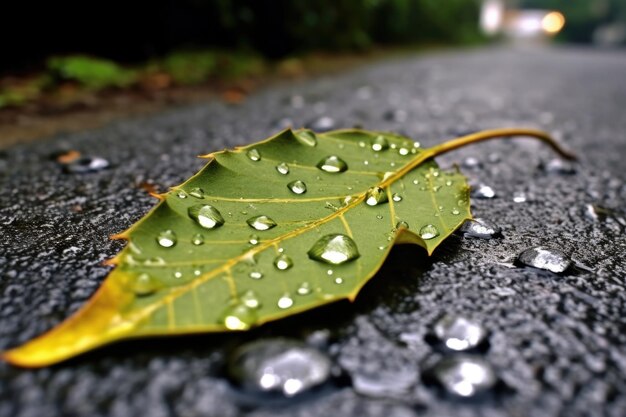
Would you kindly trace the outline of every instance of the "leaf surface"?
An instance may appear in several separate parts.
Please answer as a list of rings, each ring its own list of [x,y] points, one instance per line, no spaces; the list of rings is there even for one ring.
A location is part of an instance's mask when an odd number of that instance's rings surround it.
[[[75,315],[48,333],[4,354],[5,360],[24,366],[46,366],[115,340],[141,336],[242,330],[341,299],[353,300],[359,291],[380,267],[394,243],[415,243],[425,248],[429,254],[471,215],[468,186],[465,177],[455,170],[441,171],[431,157],[471,142],[460,139],[424,150],[407,138],[388,133],[353,130],[343,130],[318,134],[305,130],[286,130],[271,138],[249,146],[207,155],[210,161],[200,172],[181,185],[158,197],[161,201],[153,210],[119,237],[130,242],[111,262],[116,265],[94,297]],[[507,135],[506,131],[492,131],[474,141]],[[535,131],[520,131],[547,140]]]

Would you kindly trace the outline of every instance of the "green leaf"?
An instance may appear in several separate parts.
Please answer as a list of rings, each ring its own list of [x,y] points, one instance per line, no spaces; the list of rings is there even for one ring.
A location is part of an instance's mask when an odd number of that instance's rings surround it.
[[[161,201],[150,213],[118,237],[130,240],[125,249],[110,262],[116,266],[97,293],[82,310],[50,332],[4,355],[5,360],[24,366],[41,366],[51,364],[112,341],[139,336],[242,330],[342,299],[352,300],[379,268],[395,243],[412,243],[423,246],[429,254],[467,219],[471,218],[468,186],[465,177],[455,170],[441,171],[432,157],[466,144],[499,136],[530,135],[544,140],[565,155],[544,133],[531,130],[502,130],[488,131],[455,140],[424,150],[407,138],[395,134],[357,130],[342,130],[319,134],[306,130],[284,132],[257,144],[207,155],[211,161],[197,174],[183,184],[158,197]]]

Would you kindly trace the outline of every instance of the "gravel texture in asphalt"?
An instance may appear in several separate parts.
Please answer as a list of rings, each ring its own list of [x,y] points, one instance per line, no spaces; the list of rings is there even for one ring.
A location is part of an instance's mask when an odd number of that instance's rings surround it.
[[[80,307],[93,294],[110,269],[101,263],[118,252],[124,243],[108,239],[142,217],[156,203],[144,189],[164,190],[185,180],[204,164],[196,155],[261,140],[289,124],[323,129],[355,126],[404,133],[428,146],[472,131],[500,127],[535,127],[548,130],[581,158],[575,166],[559,165],[550,149],[530,139],[484,143],[439,158],[443,167],[458,163],[472,182],[492,187],[495,198],[473,198],[473,213],[501,227],[501,237],[473,239],[453,235],[429,259],[419,247],[398,247],[353,304],[343,302],[241,334],[146,339],[115,344],[52,367],[27,371],[0,362],[0,417],[85,416],[355,416],[622,416],[626,414],[626,265],[624,158],[626,154],[626,53],[576,49],[485,49],[431,54],[388,61],[337,76],[271,88],[236,106],[212,102],[149,118],[117,123],[99,130],[55,137],[0,152],[0,348],[13,347],[53,327]],[[330,358],[332,369],[325,383],[289,398],[248,391],[229,376],[229,358],[247,341],[281,337],[303,341]],[[524,250],[538,246],[560,250],[573,264],[561,275],[522,266],[515,259]],[[71,149],[109,162],[96,161],[95,173],[63,168],[54,155]],[[446,347],[446,339],[466,335],[471,351],[459,353]]]

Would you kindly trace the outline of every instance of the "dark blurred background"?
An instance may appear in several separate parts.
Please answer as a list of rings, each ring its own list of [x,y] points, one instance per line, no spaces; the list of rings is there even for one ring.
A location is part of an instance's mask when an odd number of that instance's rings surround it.
[[[201,100],[216,92],[228,102],[239,103],[258,86],[269,81],[320,74],[319,67],[340,69],[346,60],[359,63],[385,54],[448,46],[458,47],[494,43],[543,46],[549,43],[575,43],[605,47],[621,47],[626,44],[626,0],[254,0],[54,1],[20,0],[0,5],[0,134],[23,137],[51,134],[54,128],[24,132],[43,118],[57,117],[64,112],[106,110],[123,116],[145,105],[153,112],[155,103],[163,106]],[[6,126],[22,130],[6,132]]]
[[[114,0],[103,2],[67,1],[49,2],[23,0],[3,5],[0,39],[2,50],[1,70],[17,70],[39,65],[49,55],[76,53],[95,55],[123,62],[137,62],[181,48],[211,47],[249,49],[272,58],[315,49],[340,50],[362,50],[378,42],[391,44],[425,42],[461,43],[476,41],[479,35],[477,24],[479,11],[478,2],[470,0],[339,0],[182,0],[128,1]]]

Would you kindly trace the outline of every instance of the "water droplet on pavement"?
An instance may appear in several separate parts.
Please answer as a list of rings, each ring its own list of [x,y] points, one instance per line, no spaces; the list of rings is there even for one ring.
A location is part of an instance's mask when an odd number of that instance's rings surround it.
[[[486,239],[490,239],[497,236],[501,233],[501,228],[494,223],[486,219],[480,218],[476,218],[472,220],[466,220],[460,228],[459,231],[467,237],[479,238]]]
[[[554,249],[542,247],[534,247],[523,251],[518,257],[518,261],[522,264],[532,267],[549,271],[556,273],[563,273],[571,264],[571,260],[561,251]]]
[[[106,169],[110,167],[109,161],[103,158],[99,157],[82,157],[70,163],[63,166],[64,172],[71,174],[80,174],[97,172]]]
[[[471,397],[489,390],[496,384],[497,380],[496,376],[490,364],[481,358],[467,355],[458,355],[442,359],[433,369],[433,374],[436,379],[448,393],[463,397]]]
[[[228,371],[231,377],[244,389],[255,392],[279,392],[288,397],[298,394],[327,381],[331,373],[331,364],[330,359],[319,351],[301,342],[284,339],[271,339],[256,341],[243,346],[237,350],[229,362]]]
[[[475,187],[472,187],[471,192],[471,196],[475,198],[484,199],[489,199],[493,198],[497,195],[496,194],[492,187],[489,186],[482,183]]]
[[[477,347],[485,339],[487,332],[479,323],[460,316],[446,315],[438,320],[434,326],[434,332],[438,339],[449,349],[456,351],[463,351]]]

